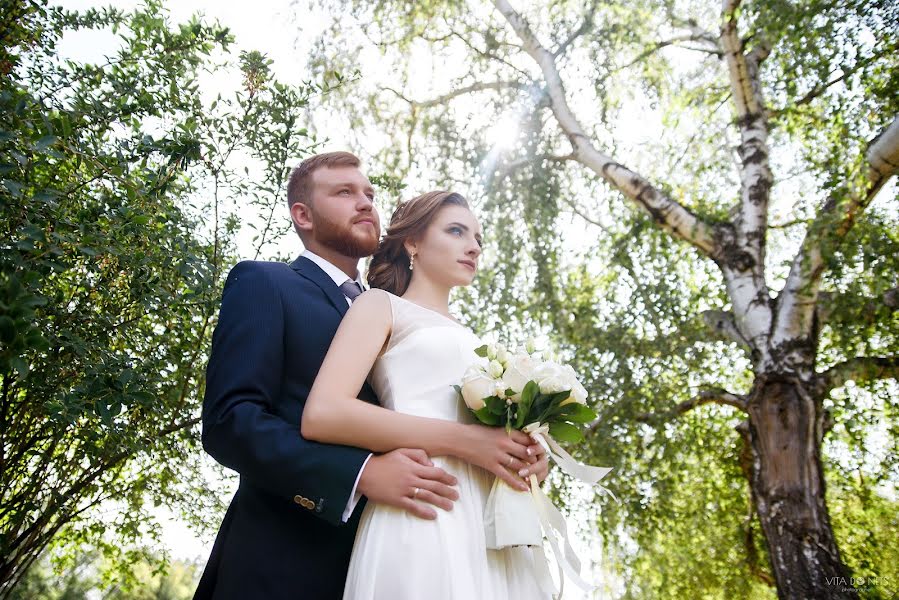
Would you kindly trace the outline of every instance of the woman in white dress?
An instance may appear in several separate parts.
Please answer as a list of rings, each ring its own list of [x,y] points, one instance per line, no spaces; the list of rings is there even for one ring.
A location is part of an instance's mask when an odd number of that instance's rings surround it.
[[[534,466],[534,457],[523,451],[531,443],[523,433],[476,425],[452,385],[459,383],[466,368],[477,358],[473,351],[482,342],[449,314],[448,303],[451,288],[472,283],[481,251],[480,225],[461,195],[449,192],[430,192],[399,206],[368,270],[371,289],[356,300],[344,318],[308,398],[303,414],[302,433],[308,439],[368,448],[377,453],[402,448],[422,448],[437,465],[458,478],[458,499],[449,510],[439,510],[434,519],[420,519],[392,506],[367,503],[359,525],[344,592],[344,600],[415,600],[426,598],[453,600],[546,598],[536,582],[532,554],[529,548],[485,549],[484,508],[495,475],[524,491],[528,488],[518,473],[539,468],[545,477],[545,460]],[[425,500],[440,505],[432,491],[409,482],[409,503]],[[367,376],[384,408],[355,399]]]

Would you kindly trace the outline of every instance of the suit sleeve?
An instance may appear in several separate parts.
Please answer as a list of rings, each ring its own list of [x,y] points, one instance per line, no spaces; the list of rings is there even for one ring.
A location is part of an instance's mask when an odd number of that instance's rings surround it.
[[[225,285],[219,319],[214,335],[208,367],[202,419],[204,449],[220,463],[236,471],[254,485],[297,502],[297,510],[309,510],[333,524],[339,524],[359,472],[370,453],[358,448],[307,441],[301,437],[299,425],[290,423],[276,414],[273,407],[280,394],[284,359],[283,351],[284,323],[280,293],[260,264],[241,262],[232,269]]]

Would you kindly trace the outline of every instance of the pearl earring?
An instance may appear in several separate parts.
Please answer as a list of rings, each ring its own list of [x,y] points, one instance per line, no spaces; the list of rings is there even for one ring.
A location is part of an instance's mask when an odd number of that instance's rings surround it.
[[[414,262],[415,254],[413,251],[410,255],[410,257],[409,270],[412,271],[414,267]]]

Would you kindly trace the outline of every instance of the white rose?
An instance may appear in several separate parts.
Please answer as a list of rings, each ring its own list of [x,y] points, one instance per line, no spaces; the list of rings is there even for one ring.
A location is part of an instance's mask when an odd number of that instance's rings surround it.
[[[479,410],[485,406],[484,398],[494,395],[495,387],[495,381],[479,367],[476,365],[471,365],[462,377],[462,395],[465,402],[468,407],[473,410]]]
[[[487,358],[491,360],[496,358],[497,353],[497,349],[496,345],[491,343],[492,344],[487,344],[486,352]]]
[[[496,360],[502,364],[507,365],[511,357],[509,353],[506,348],[500,345],[497,349],[496,356]]]
[[[494,379],[498,379],[502,377],[504,370],[504,368],[502,364],[496,360],[491,360],[488,366],[487,370],[490,376],[494,378]]]
[[[562,403],[563,405],[571,402],[572,401],[582,404],[586,404],[587,396],[588,396],[587,391],[578,379],[577,374],[570,365],[566,365],[563,367],[567,382],[569,387],[565,389],[571,389],[571,397]]]
[[[526,342],[525,349],[527,353],[532,354],[536,351],[536,341],[534,337],[529,337]]]
[[[534,372],[534,377],[538,384],[541,393],[546,394],[552,394],[571,389],[564,369],[556,363],[547,361],[541,364]]]
[[[520,354],[511,357],[507,365],[506,371],[502,376],[502,381],[506,388],[511,389],[516,392],[513,400],[520,400],[520,394],[529,380],[533,379],[533,373],[537,365],[527,354]]]

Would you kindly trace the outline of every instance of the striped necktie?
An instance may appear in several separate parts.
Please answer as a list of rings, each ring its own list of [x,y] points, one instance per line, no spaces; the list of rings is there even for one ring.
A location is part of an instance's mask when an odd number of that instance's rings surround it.
[[[363,291],[361,287],[356,281],[349,279],[339,286],[343,294],[352,302],[360,295]]]

